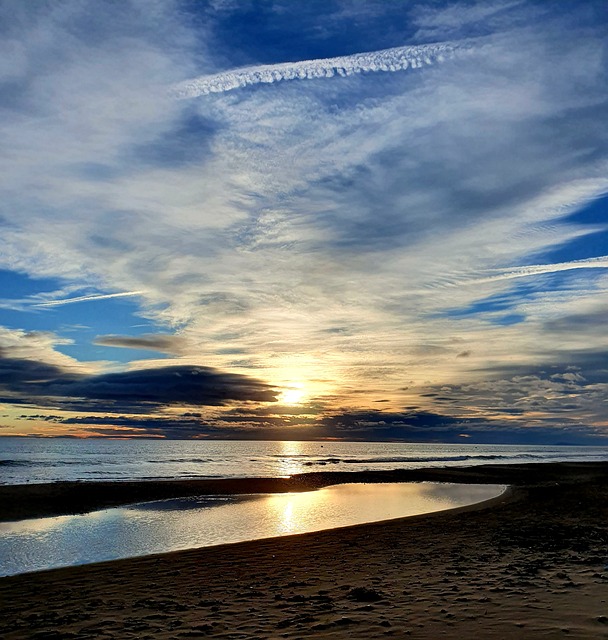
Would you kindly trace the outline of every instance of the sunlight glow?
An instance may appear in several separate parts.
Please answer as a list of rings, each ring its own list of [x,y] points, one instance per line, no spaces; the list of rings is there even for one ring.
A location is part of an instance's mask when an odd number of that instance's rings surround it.
[[[284,404],[291,405],[298,405],[303,403],[307,399],[308,395],[303,385],[299,383],[293,385],[282,392],[279,397],[279,401]]]

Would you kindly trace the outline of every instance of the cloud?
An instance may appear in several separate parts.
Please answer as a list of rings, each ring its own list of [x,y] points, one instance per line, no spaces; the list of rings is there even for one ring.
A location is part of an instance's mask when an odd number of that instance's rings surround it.
[[[608,307],[598,300],[595,304],[587,305],[585,312],[568,314],[554,319],[548,320],[544,326],[544,330],[555,336],[555,338],[563,344],[564,339],[571,343],[572,339],[580,338],[583,344],[589,344],[590,340],[596,341],[606,334],[605,329],[606,319],[608,316]]]
[[[52,327],[57,333],[4,330],[13,349],[5,357],[37,361],[93,377],[107,374],[109,363],[80,362],[66,356],[103,333],[94,357],[108,357],[102,346],[151,347],[174,357],[142,364],[172,375],[164,367],[195,367],[201,361],[215,372],[231,371],[284,388],[301,383],[307,394],[350,412],[365,411],[380,397],[397,414],[404,405],[447,416],[493,414],[492,389],[502,389],[501,415],[507,415],[509,397],[528,412],[545,403],[546,417],[561,420],[563,404],[551,397],[566,381],[533,382],[544,365],[569,365],[569,354],[605,351],[605,332],[574,317],[593,311],[608,291],[608,280],[597,236],[605,220],[598,214],[592,224],[579,216],[605,192],[608,151],[606,81],[604,23],[586,18],[592,11],[553,4],[547,19],[538,19],[538,2],[454,3],[428,6],[403,38],[416,42],[412,29],[429,29],[457,47],[422,73],[371,73],[339,78],[336,61],[356,71],[369,63],[358,55],[330,58],[319,42],[351,52],[373,47],[368,68],[390,66],[392,40],[361,17],[357,41],[336,40],[343,23],[335,4],[318,3],[307,13],[308,34],[318,28],[324,37],[306,40],[302,75],[336,74],[322,82],[282,82],[254,91],[209,92],[202,100],[176,100],[167,94],[180,82],[203,73],[202,89],[231,84],[218,69],[236,69],[236,83],[296,75],[299,63],[242,70],[243,61],[276,59],[291,43],[226,44],[214,21],[192,20],[180,4],[156,0],[119,3],[20,3],[18,11],[5,11],[2,68],[8,83],[0,93],[3,185],[0,201],[0,268],[57,280],[51,297],[28,292],[9,318],[13,326]],[[120,327],[104,325],[112,292],[137,293],[138,315]],[[587,385],[572,391],[597,425],[603,388]],[[143,320],[158,334],[178,332],[185,346],[130,335]],[[515,396],[517,374],[539,390],[535,406]],[[59,326],[61,320],[94,327],[91,333],[69,332],[69,345]],[[589,381],[603,366],[588,359],[582,375]],[[283,5],[282,16],[297,31],[299,17]],[[239,2],[231,6],[230,20],[248,19]],[[81,298],[99,303],[34,306],[32,302],[73,302]],[[129,411],[146,400],[122,398]],[[373,3],[373,12],[382,17],[385,3]],[[568,248],[579,242],[580,253],[568,256]],[[507,326],[505,315],[522,320]],[[475,45],[457,49],[474,36]],[[510,417],[526,423],[526,413]],[[506,370],[515,362],[520,373]]]
[[[577,433],[584,437],[601,437],[605,430],[605,399],[608,392],[608,369],[605,364],[606,351],[600,352],[578,353],[558,350],[545,354],[545,362],[528,365],[499,365],[485,370],[480,380],[428,388],[426,393],[438,410],[476,420],[483,419],[521,433],[528,430],[532,438],[535,431],[543,434],[546,429],[564,429],[575,442]]]
[[[34,406],[83,411],[132,412],[154,411],[169,406],[222,406],[236,402],[277,402],[277,391],[261,380],[241,375],[220,372],[208,367],[194,366],[170,366],[96,375],[87,375],[47,363],[20,358],[8,357],[6,351],[0,351],[0,392],[4,394],[4,401],[20,404],[28,403]]]
[[[63,425],[76,425],[90,427],[92,433],[112,434],[110,429],[99,431],[99,427],[127,428],[139,435],[185,439],[201,437],[224,438],[276,439],[286,432],[295,433],[299,439],[324,439],[328,438],[368,440],[397,439],[419,439],[438,438],[441,433],[450,437],[459,437],[457,429],[481,427],[487,429],[487,424],[479,420],[460,420],[447,415],[441,415],[420,411],[397,413],[376,411],[358,412],[347,412],[316,417],[292,415],[275,415],[267,409],[257,412],[249,412],[244,409],[237,411],[224,411],[208,416],[133,416],[107,415],[66,417],[59,421]]]
[[[67,346],[73,344],[73,339],[62,337],[50,331],[26,331],[6,328],[0,326],[0,355],[4,358],[8,358],[17,361],[24,361],[26,367],[28,362],[33,366],[49,366],[65,372],[71,372],[76,375],[85,374],[93,374],[99,372],[106,363],[102,362],[80,362],[58,351],[57,347]]]
[[[139,405],[152,407],[168,405],[205,406],[220,406],[235,401],[276,402],[276,391],[266,383],[246,376],[219,372],[207,367],[182,365],[106,374],[85,379],[68,386],[66,395],[95,401],[99,400],[113,402],[121,405],[130,404],[135,407]],[[51,389],[57,388],[54,384]]]
[[[111,335],[99,336],[94,340],[94,344],[105,346],[134,349],[149,350],[172,354],[182,354],[187,352],[188,343],[181,336],[164,334],[145,334],[134,337]]]
[[[445,414],[435,414],[421,411],[402,413],[365,413],[341,414],[332,419],[335,434],[345,439],[374,440],[400,440],[408,442],[427,442],[462,443],[466,437],[467,444],[583,444],[604,445],[607,441],[604,433],[591,427],[574,423],[541,424],[529,429],[523,424],[504,419],[490,418],[459,418]],[[487,459],[488,463],[500,458],[500,453]],[[455,454],[456,460],[461,456]]]
[[[0,384],[4,392],[25,392],[37,395],[36,391],[48,384],[48,381],[59,379],[66,383],[77,381],[79,376],[73,373],[69,373],[54,365],[35,361],[6,357],[0,350]]]
[[[367,72],[392,72],[418,68],[434,64],[464,52],[471,47],[473,43],[465,42],[445,42],[413,46],[404,46],[381,50],[331,58],[247,67],[200,77],[182,82],[172,89],[171,94],[178,99],[188,99],[212,93],[221,93],[248,86],[263,83],[269,84],[288,80],[330,78],[336,75],[344,77]]]
[[[442,6],[419,4],[413,7],[410,14],[419,27],[416,36],[421,37],[432,37],[443,36],[460,31],[464,28],[488,29],[488,24],[495,28],[504,20],[512,24],[513,16],[511,9],[521,8],[525,0],[503,0],[501,1],[490,1],[482,3],[460,2],[455,2]]]
[[[81,429],[86,428],[87,435],[101,437],[121,435],[128,437],[147,437],[177,439],[237,439],[264,440],[283,439],[287,436],[303,440],[352,440],[365,442],[387,440],[411,442],[440,442],[461,443],[465,439],[472,444],[509,444],[516,443],[535,444],[580,443],[601,445],[606,442],[605,436],[593,428],[575,424],[541,425],[532,429],[504,420],[472,418],[458,418],[453,416],[416,410],[402,412],[358,411],[330,414],[318,420],[310,421],[269,416],[265,419],[244,414],[239,421],[228,421],[223,413],[207,418],[195,417],[133,416],[115,415],[75,416],[56,421],[58,427]],[[459,459],[467,453],[445,453],[446,458]],[[388,464],[399,461],[389,457],[384,461]],[[493,458],[500,458],[500,453]]]

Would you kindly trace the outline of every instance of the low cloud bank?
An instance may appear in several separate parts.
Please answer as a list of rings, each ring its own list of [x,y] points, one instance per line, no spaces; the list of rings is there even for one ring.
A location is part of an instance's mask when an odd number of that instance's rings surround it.
[[[173,405],[200,406],[220,406],[235,402],[274,402],[278,399],[276,390],[265,382],[247,376],[223,372],[208,367],[182,365],[162,367],[98,375],[85,375],[68,371],[58,366],[24,359],[4,357],[0,351],[0,392],[4,397],[4,401],[16,404],[30,403],[40,407],[53,407],[68,410],[136,413]]]

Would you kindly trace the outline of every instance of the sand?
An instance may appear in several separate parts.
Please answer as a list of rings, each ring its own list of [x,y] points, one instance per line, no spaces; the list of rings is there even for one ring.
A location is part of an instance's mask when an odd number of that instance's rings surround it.
[[[608,638],[608,464],[565,464],[478,468],[455,472],[461,480],[492,481],[510,476],[513,489],[506,495],[477,507],[322,532],[37,573],[0,579],[0,634],[5,638],[294,638]]]

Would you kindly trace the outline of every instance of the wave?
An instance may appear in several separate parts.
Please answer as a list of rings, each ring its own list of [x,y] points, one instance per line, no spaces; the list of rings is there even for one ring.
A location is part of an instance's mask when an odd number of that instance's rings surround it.
[[[75,466],[94,467],[103,466],[120,465],[124,463],[123,459],[115,461],[111,460],[84,461],[80,460],[50,460],[46,459],[32,460],[16,460],[6,459],[4,460],[0,460],[0,467],[18,467],[27,466],[34,467],[38,466],[49,467]]]
[[[149,460],[145,462],[155,464],[180,463],[202,463],[213,462],[213,460],[209,458],[169,458],[167,459],[161,459]]]
[[[460,462],[469,460],[473,461],[478,460],[506,460],[513,461],[521,459],[533,459],[546,460],[560,456],[556,455],[518,454],[507,455],[495,454],[481,454],[477,455],[440,456],[430,457],[406,457],[402,456],[367,458],[352,459],[346,458],[342,459],[333,457],[306,462],[302,463],[307,466],[334,464],[381,464],[404,463],[423,463],[446,462]]]

